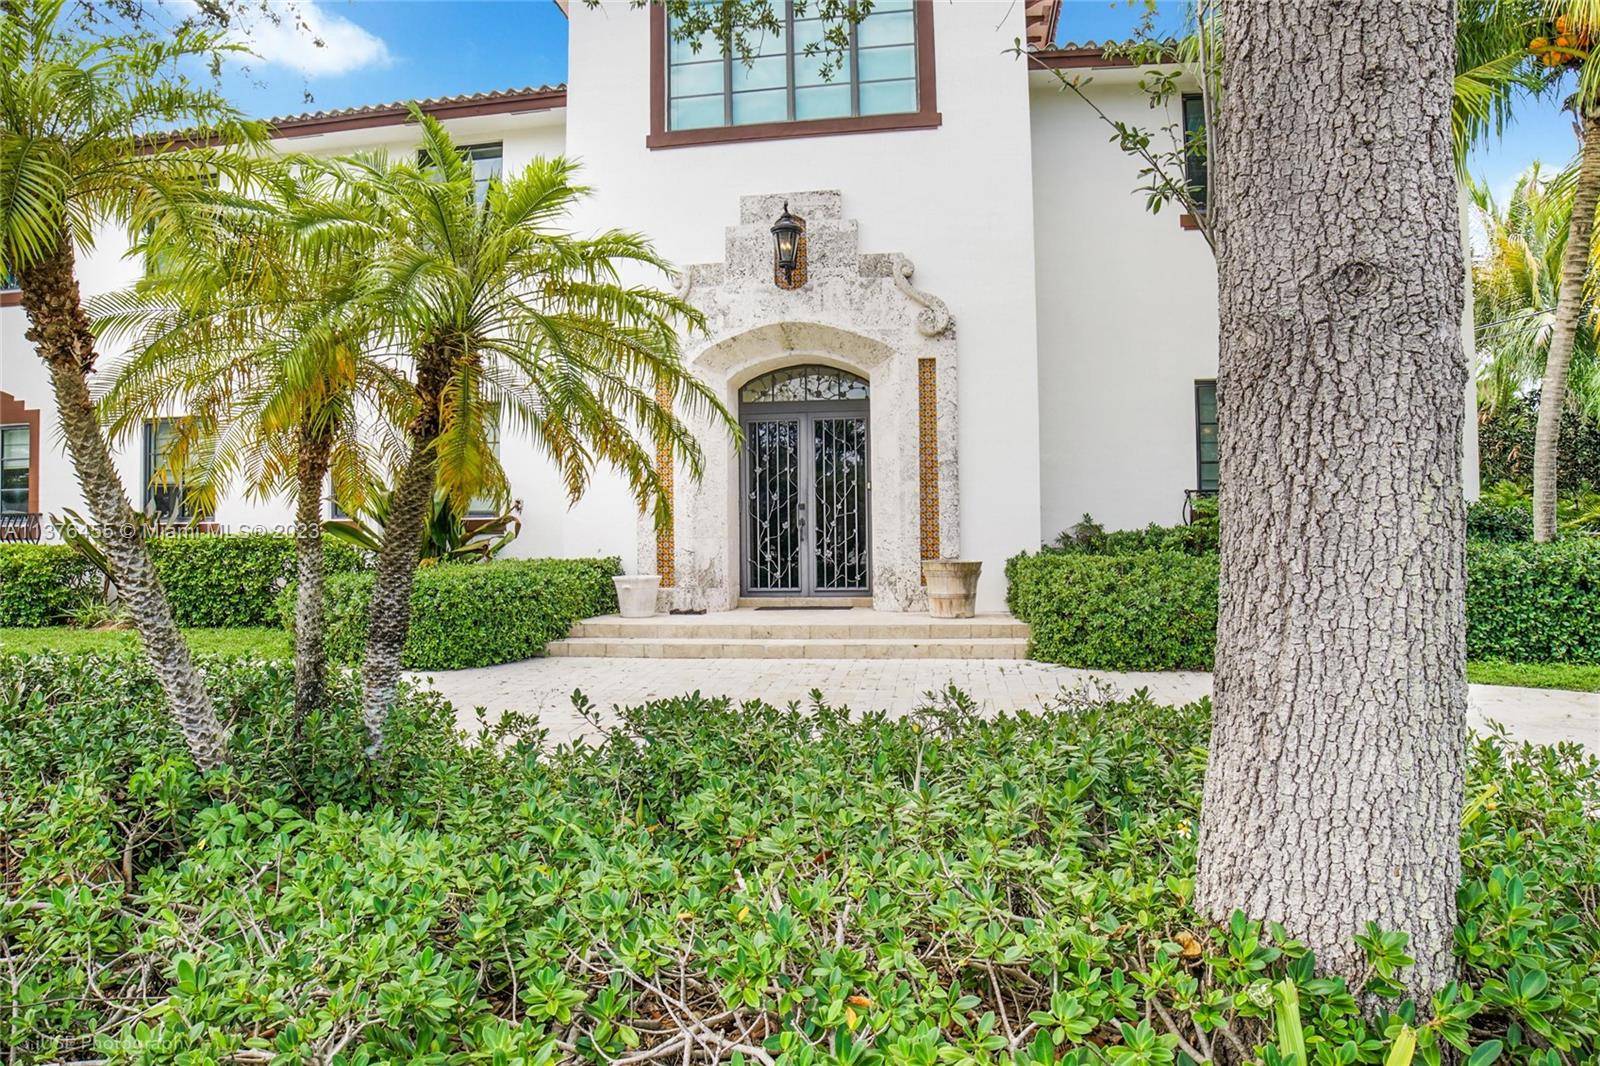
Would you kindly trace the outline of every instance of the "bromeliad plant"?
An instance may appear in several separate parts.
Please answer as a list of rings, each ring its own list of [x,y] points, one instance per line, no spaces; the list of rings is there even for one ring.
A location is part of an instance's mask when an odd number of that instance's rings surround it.
[[[495,556],[520,534],[522,501],[516,500],[503,514],[463,518],[448,494],[436,494],[425,526],[420,561],[423,565],[452,561],[485,561]],[[330,520],[324,523],[325,535],[375,555],[382,550],[392,495],[384,490],[369,493],[367,507],[349,518]]]

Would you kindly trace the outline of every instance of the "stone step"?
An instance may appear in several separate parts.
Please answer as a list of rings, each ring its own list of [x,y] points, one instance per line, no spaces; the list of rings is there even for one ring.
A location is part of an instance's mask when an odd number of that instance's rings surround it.
[[[762,595],[764,596],[740,597],[735,605],[740,609],[809,608],[853,608],[870,609],[873,604],[872,596],[782,596]]]
[[[548,655],[574,657],[844,659],[1025,659],[1027,640],[1019,637],[861,638],[740,639],[684,637],[642,638],[616,638],[593,636],[576,636],[549,644]]]
[[[886,639],[937,640],[992,639],[1006,638],[1026,640],[1029,632],[1026,624],[1009,617],[979,618],[960,620],[930,620],[925,616],[907,615],[905,621],[886,621],[881,615],[869,620],[851,619],[842,611],[836,620],[784,619],[780,616],[753,616],[743,611],[744,617],[732,621],[725,618],[686,616],[651,619],[624,619],[610,615],[576,623],[570,637],[642,640],[684,639],[711,640],[882,640]]]

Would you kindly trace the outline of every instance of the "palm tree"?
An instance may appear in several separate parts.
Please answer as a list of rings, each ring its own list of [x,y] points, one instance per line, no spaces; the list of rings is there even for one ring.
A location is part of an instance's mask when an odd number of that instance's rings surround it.
[[[136,233],[155,220],[185,213],[187,197],[218,174],[238,178],[246,160],[235,147],[263,136],[218,94],[192,84],[178,69],[188,60],[212,60],[228,47],[214,35],[182,27],[161,41],[147,36],[95,37],[76,34],[63,18],[63,0],[13,0],[0,13],[0,266],[18,278],[32,342],[50,374],[63,433],[85,498],[145,649],[198,766],[210,770],[225,761],[225,734],[173,616],[97,419],[88,384],[99,354],[76,280],[76,255],[92,248],[98,229],[119,224]],[[182,140],[161,130],[185,130]]]
[[[263,172],[263,194],[258,200],[212,190],[213,238],[172,247],[133,289],[94,301],[98,332],[130,338],[130,354],[109,368],[112,385],[100,402],[114,440],[135,435],[145,420],[180,404],[187,412],[173,451],[186,457],[185,488],[204,508],[240,479],[262,497],[291,491],[296,501],[295,715],[298,724],[323,701],[326,671],[322,501],[330,472],[334,497],[352,509],[362,505],[367,487],[394,462],[400,440],[391,428],[406,422],[410,388],[392,366],[370,359],[370,325],[355,294],[360,262],[345,245],[306,246],[290,223],[299,204],[315,192],[315,175],[284,165]]]
[[[1571,166],[1549,178],[1536,163],[1518,179],[1507,202],[1502,206],[1485,185],[1469,180],[1468,189],[1474,212],[1485,238],[1485,253],[1473,264],[1474,310],[1479,347],[1484,355],[1478,378],[1479,409],[1491,414],[1508,406],[1542,379],[1553,328],[1559,279],[1570,227],[1576,169]],[[1590,418],[1600,419],[1600,323],[1595,308],[1596,251],[1592,246],[1578,326],[1573,339],[1566,403]]]
[[[396,474],[375,575],[364,675],[363,712],[373,751],[378,750],[399,679],[401,656],[410,623],[410,596],[425,523],[437,487],[461,510],[474,495],[504,494],[505,481],[491,442],[497,419],[530,437],[561,472],[570,499],[579,499],[600,464],[618,470],[640,504],[664,524],[670,514],[655,465],[656,448],[669,446],[694,478],[704,469],[702,449],[681,417],[709,417],[737,433],[722,403],[681,361],[677,329],[703,327],[700,313],[668,291],[622,281],[622,271],[670,269],[641,236],[614,231],[579,238],[562,227],[588,189],[575,183],[576,165],[563,158],[537,159],[476,199],[471,168],[438,122],[411,109],[422,133],[422,163],[375,156],[319,163],[336,192],[301,209],[300,226],[308,241],[356,246],[366,263],[358,297],[390,352],[407,363],[413,396],[406,457]]]
[[[1535,440],[1534,475],[1534,540],[1549,541],[1557,531],[1558,454],[1562,411],[1567,401],[1568,384],[1582,319],[1596,208],[1600,203],[1600,64],[1590,62],[1592,45],[1600,34],[1600,0],[1540,0],[1532,20],[1525,21],[1516,35],[1526,37],[1526,51],[1551,88],[1565,83],[1567,73],[1576,73],[1576,87],[1566,104],[1574,115],[1579,138],[1579,150],[1566,237],[1555,282],[1555,296],[1546,345]]]

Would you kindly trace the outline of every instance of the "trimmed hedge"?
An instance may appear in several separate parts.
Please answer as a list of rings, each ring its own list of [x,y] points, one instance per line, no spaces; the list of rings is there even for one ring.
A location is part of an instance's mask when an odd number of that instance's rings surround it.
[[[249,534],[162,536],[149,541],[153,562],[165,588],[177,622],[181,627],[257,627],[277,624],[276,598],[295,573],[295,545],[289,534],[253,533]],[[87,598],[98,598],[102,580],[98,572],[68,545],[0,544],[0,626],[36,627],[61,623],[67,614]],[[362,566],[361,554],[350,545],[324,539],[329,574],[356,571]]]
[[[1188,555],[1175,552],[1143,552],[1124,556],[1049,552],[1015,557],[1007,562],[1008,602],[1013,613],[1031,626],[1030,654],[1036,659],[1087,668],[1126,670],[1212,669],[1217,611],[1218,560],[1215,555]]]
[[[295,576],[295,548],[293,538],[286,534],[202,535],[158,538],[151,541],[152,555],[180,627],[239,627],[272,626],[278,619],[276,598]],[[358,571],[362,566],[361,553],[349,545],[324,537],[324,554],[329,575]]]
[[[57,623],[88,597],[98,597],[102,579],[98,571],[71,548],[62,544],[0,544],[0,627],[41,627]]]
[[[1475,659],[1502,659],[1517,662],[1561,662],[1577,664],[1600,664],[1600,539],[1583,537],[1542,544],[1472,544],[1468,550],[1467,617],[1468,657]]]
[[[1079,552],[1023,554],[1007,561],[1008,605],[1032,629],[1030,653],[1035,659],[1078,667],[1111,670],[1211,669],[1214,657],[1218,568],[1217,556],[1154,552],[1120,555]],[[1467,556],[1467,652],[1469,659],[1538,663],[1600,664],[1600,538],[1574,538],[1550,544],[1469,544]]]
[[[518,559],[436,565],[418,571],[412,595],[412,621],[402,663],[407,669],[438,670],[495,665],[540,655],[550,641],[565,637],[575,621],[618,609],[612,577],[622,572],[619,558],[583,559]],[[327,585],[328,653],[331,660],[344,663],[359,662],[365,645],[373,574],[367,572],[330,577]],[[293,627],[293,593],[287,589],[279,598],[280,615],[286,627]]]

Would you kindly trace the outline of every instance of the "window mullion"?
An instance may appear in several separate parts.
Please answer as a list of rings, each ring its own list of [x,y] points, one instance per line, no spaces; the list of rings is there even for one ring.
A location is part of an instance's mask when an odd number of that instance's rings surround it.
[[[785,6],[786,80],[787,116],[789,121],[793,121],[797,118],[796,105],[796,67],[793,0],[786,0]]]
[[[848,54],[844,60],[850,88],[850,114],[854,117],[860,115],[860,87],[858,57],[859,53],[858,30],[858,23],[852,21],[850,26]]]

